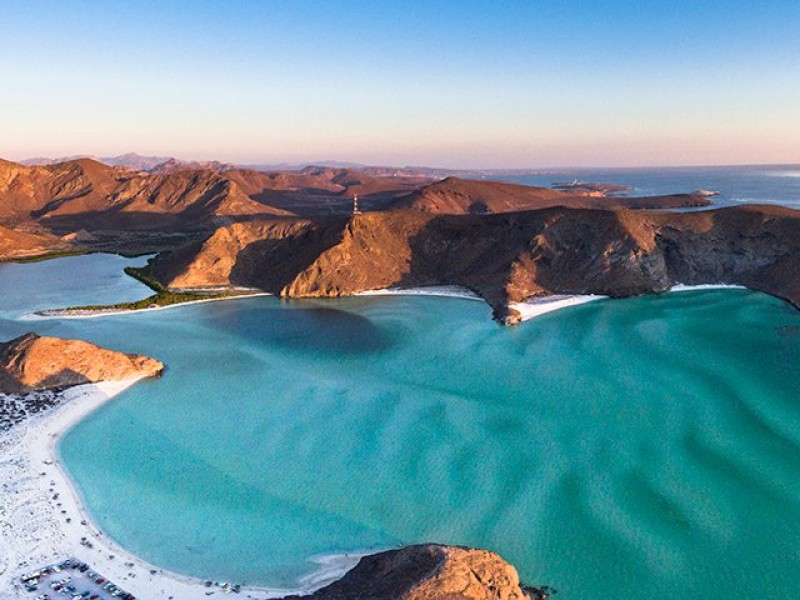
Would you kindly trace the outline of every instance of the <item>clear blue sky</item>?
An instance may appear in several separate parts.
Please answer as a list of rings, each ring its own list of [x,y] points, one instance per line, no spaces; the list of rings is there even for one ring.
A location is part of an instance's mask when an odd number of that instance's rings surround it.
[[[35,155],[118,154],[127,151],[201,159],[265,162],[335,159],[377,164],[423,164],[456,167],[519,167],[800,162],[800,1],[674,1],[410,2],[300,1],[70,2],[30,0],[4,3],[0,18],[0,156],[16,160]]]

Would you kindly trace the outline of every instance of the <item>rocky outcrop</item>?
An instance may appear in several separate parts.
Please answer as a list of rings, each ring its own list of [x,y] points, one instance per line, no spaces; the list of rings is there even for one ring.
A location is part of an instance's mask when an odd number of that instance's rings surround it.
[[[606,196],[602,193],[593,195],[574,189],[560,190],[485,180],[468,180],[455,177],[449,177],[443,180],[433,183],[397,200],[394,204],[394,208],[405,208],[439,214],[481,214],[535,210],[558,206],[574,208],[631,209],[658,209],[708,206],[712,202],[698,195],[685,194],[645,197]]]
[[[34,333],[29,333],[5,343],[0,343],[0,393],[16,394],[42,390],[61,389],[77,385],[102,381],[113,381],[161,375],[164,365],[157,360],[140,355],[123,353],[105,349],[87,342],[49,337],[41,337]]]
[[[540,600],[547,597],[547,591],[534,588],[522,588],[515,568],[493,552],[469,548],[428,544],[410,546],[365,557],[341,579],[309,596],[303,597],[318,600]],[[283,600],[299,600],[299,596],[290,596]]]
[[[314,220],[247,222],[219,229],[205,241],[170,256],[159,257],[153,268],[158,279],[168,287],[185,288],[231,285],[256,287],[283,297],[333,297],[393,286],[460,285],[475,291],[491,305],[496,319],[511,324],[517,319],[509,304],[534,296],[557,294],[598,294],[621,297],[665,291],[675,284],[727,283],[743,285],[782,297],[800,307],[800,212],[775,206],[751,206],[687,213],[640,211],[614,211],[560,208],[491,215],[434,215],[416,211],[398,211]]]

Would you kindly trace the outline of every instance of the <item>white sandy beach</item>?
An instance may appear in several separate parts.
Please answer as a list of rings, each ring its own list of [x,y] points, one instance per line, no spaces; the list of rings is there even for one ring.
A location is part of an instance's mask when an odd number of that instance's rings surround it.
[[[550,295],[552,296],[531,297],[524,302],[512,303],[508,305],[520,313],[522,322],[547,313],[592,301],[603,299],[608,297],[597,295]],[[472,300],[485,301],[471,290],[457,286],[429,286],[414,288],[390,288],[361,292],[355,295],[364,296],[407,295],[452,297]]]
[[[206,587],[205,581],[165,571],[129,554],[114,543],[92,522],[82,505],[78,494],[59,463],[56,448],[59,436],[111,398],[137,381],[128,380],[123,382],[82,385],[63,392],[64,400],[57,407],[32,416],[9,431],[0,433],[0,528],[0,598],[33,598],[38,594],[25,592],[18,584],[20,576],[44,566],[75,557],[138,598],[201,599],[224,594],[218,587]],[[294,590],[243,588],[239,597],[253,599],[277,598],[290,593],[307,593],[340,577],[357,563],[359,555],[317,557],[311,561],[319,568],[301,582],[302,589]],[[82,539],[88,540],[92,548],[81,544]]]
[[[526,321],[550,312],[576,306],[582,304],[607,298],[607,296],[597,295],[553,295],[551,296],[533,297],[528,299],[524,302],[510,303],[509,306],[520,313],[521,320]]]
[[[591,294],[586,295],[574,294],[560,294],[556,295],[530,297],[523,302],[510,303],[509,306],[520,313],[521,321],[526,321],[551,312],[609,298],[608,296]],[[484,300],[469,289],[457,286],[431,286],[414,288],[390,288],[361,292],[355,295],[362,296],[407,295],[437,296],[451,297],[482,301]],[[697,285],[675,284],[667,292],[679,292],[720,289],[747,289],[743,286],[727,284],[703,284]]]
[[[164,306],[139,309],[114,309],[80,310],[59,312],[60,309],[53,309],[53,314],[30,313],[20,316],[19,320],[27,321],[51,319],[84,319],[167,310],[197,304],[266,296],[272,296],[267,292],[254,291],[246,294],[196,300]],[[556,295],[531,297],[523,302],[510,303],[509,306],[520,313],[522,322],[550,312],[608,298],[608,296],[599,295],[560,294]],[[458,286],[427,286],[414,288],[387,288],[358,292],[353,296],[382,296],[403,295],[448,297],[484,301],[481,297],[469,289]],[[676,292],[721,289],[746,289],[745,286],[726,284],[707,284],[693,285],[677,284],[667,291]]]
[[[482,298],[470,290],[466,288],[458,286],[424,286],[426,287],[404,288],[387,288],[358,292],[355,296],[377,296],[400,295],[435,296],[452,297],[482,301]]]
[[[695,291],[704,290],[727,289],[748,289],[744,286],[731,284],[723,284],[702,284],[696,285],[676,284],[670,288],[669,292],[676,292]]]
[[[0,598],[30,598],[36,596],[18,588],[19,576],[40,567],[74,557],[86,562],[91,568],[140,598],[197,599],[224,593],[218,588],[205,586],[205,581],[165,571],[125,552],[108,538],[92,522],[81,503],[79,495],[62,469],[57,457],[56,446],[60,435],[111,398],[134,384],[136,379],[121,382],[83,385],[62,392],[63,402],[54,408],[31,416],[6,432],[0,432],[0,520]],[[253,599],[277,598],[290,593],[308,593],[339,578],[357,563],[360,555],[353,554],[345,556],[324,556],[310,559],[318,568],[302,580],[298,590],[247,588],[242,590],[241,597]],[[526,320],[554,311],[606,298],[598,295],[555,295],[535,298],[511,305]],[[423,295],[453,297],[484,301],[473,292],[460,287],[438,286],[421,288],[379,290],[364,292],[358,295]],[[691,286],[680,284],[668,290],[674,292],[716,289],[744,289],[738,285],[712,284]],[[88,540],[92,547],[80,544],[82,539]],[[73,317],[105,316],[109,313]],[[161,310],[169,307],[144,310]]]

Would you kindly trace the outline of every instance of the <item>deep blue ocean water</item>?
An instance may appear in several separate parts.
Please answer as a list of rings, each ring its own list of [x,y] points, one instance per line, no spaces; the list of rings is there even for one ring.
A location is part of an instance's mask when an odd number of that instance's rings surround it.
[[[698,597],[800,598],[800,313],[780,300],[745,290],[706,291],[597,302],[552,313],[510,329],[494,324],[483,302],[429,297],[374,297],[285,303],[273,298],[254,298],[94,319],[24,320],[31,309],[142,298],[150,291],[121,273],[128,260],[104,254],[22,265],[0,265],[0,340],[29,331],[85,339],[121,350],[155,355],[169,366],[163,378],[140,383],[87,418],[64,437],[59,450],[96,522],[123,546],[159,566],[200,577],[289,586],[314,568],[308,557],[430,541],[490,547],[515,564],[526,582],[552,585],[564,599]],[[775,189],[764,184],[761,201],[776,196],[784,179]],[[719,185],[693,180],[670,190]]]
[[[717,191],[719,195],[713,199],[715,207],[757,203],[768,204],[779,204],[800,209],[800,165],[773,165],[740,167],[681,167],[654,169],[637,168],[611,169],[551,170],[529,175],[517,176],[506,176],[499,178],[506,181],[548,187],[557,182],[573,180],[630,186],[634,189],[627,193],[631,195],[655,195],[691,192],[698,189]]]

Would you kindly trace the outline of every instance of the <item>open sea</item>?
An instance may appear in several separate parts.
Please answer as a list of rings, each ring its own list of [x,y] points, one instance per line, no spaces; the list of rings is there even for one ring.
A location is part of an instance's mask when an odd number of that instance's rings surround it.
[[[291,587],[316,568],[309,558],[428,541],[492,548],[515,565],[526,583],[553,586],[563,600],[695,598],[799,598],[800,586],[800,312],[779,299],[746,290],[708,290],[591,303],[551,313],[509,329],[493,323],[485,303],[463,299],[410,296],[286,302],[266,297],[203,304],[153,312],[88,319],[28,320],[35,309],[142,298],[150,291],[121,272],[125,265],[145,262],[108,255],[89,255],[29,264],[0,264],[0,340],[29,331],[85,339],[112,348],[151,355],[168,364],[164,378],[139,383],[79,423],[61,440],[60,453],[95,520],[121,546],[163,568],[204,578]],[[566,178],[632,184],[646,193],[718,189],[723,204],[755,200],[800,206],[800,168],[754,172],[693,170],[628,171],[631,180],[599,173],[547,176],[547,183]]]
[[[634,188],[626,194],[640,196],[685,193],[700,189],[716,191],[720,195],[713,198],[715,206],[727,206],[756,203],[767,204],[778,204],[800,209],[800,165],[765,165],[741,167],[682,167],[651,169],[642,168],[606,169],[550,170],[528,175],[498,177],[494,178],[509,182],[548,187],[554,182],[571,181],[593,182],[628,186]]]

